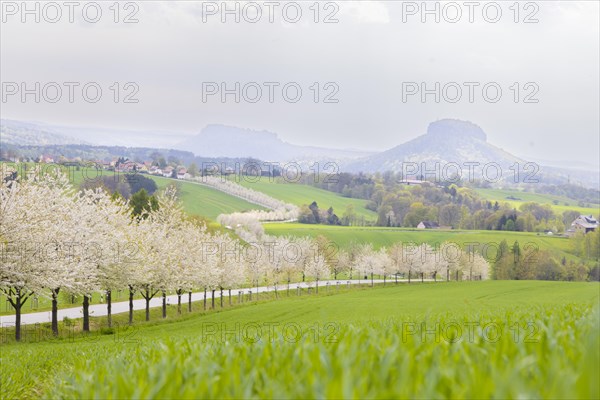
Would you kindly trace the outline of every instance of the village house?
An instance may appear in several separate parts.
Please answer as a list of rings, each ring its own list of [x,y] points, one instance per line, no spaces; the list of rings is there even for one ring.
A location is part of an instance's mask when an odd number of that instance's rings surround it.
[[[149,173],[153,175],[157,175],[161,176],[163,175],[163,171],[157,166],[151,166],[149,170]]]
[[[174,169],[172,166],[167,166],[163,171],[163,176],[168,178],[172,176],[172,173]]]
[[[113,161],[98,161],[97,160],[96,165],[100,165],[104,170],[108,170],[115,167],[115,162]]]
[[[178,169],[177,174],[177,179],[189,179],[190,177],[190,175],[185,167],[182,167]]]
[[[54,163],[54,158],[50,155],[43,155],[39,157],[39,162],[42,163]]]
[[[135,172],[139,171],[140,165],[141,164],[130,161],[123,161],[125,162],[120,162],[115,165],[115,171],[127,173],[128,172]]]
[[[571,223],[571,227],[564,233],[568,236],[571,236],[579,232],[586,233],[595,231],[599,226],[599,222],[591,215],[587,216],[581,215]]]
[[[135,163],[136,169],[137,172],[142,173],[149,173],[147,165],[144,163]]]

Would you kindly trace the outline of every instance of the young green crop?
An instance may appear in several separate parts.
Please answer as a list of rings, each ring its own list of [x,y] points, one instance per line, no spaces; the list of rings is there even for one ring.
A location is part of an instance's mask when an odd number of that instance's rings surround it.
[[[407,398],[599,398],[597,377],[600,370],[598,284],[575,282],[490,281],[476,282],[399,285],[318,296],[282,297],[278,300],[185,319],[178,322],[141,327],[132,337],[105,335],[84,339],[3,345],[1,356],[2,398]],[[264,330],[258,341],[255,329],[244,335],[244,327],[278,323],[271,337]],[[284,332],[284,326],[299,326],[301,336]]]

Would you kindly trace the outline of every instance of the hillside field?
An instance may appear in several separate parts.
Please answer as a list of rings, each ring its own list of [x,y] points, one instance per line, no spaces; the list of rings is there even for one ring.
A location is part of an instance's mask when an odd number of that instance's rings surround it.
[[[179,197],[186,212],[190,214],[204,217],[215,220],[218,215],[251,210],[262,210],[265,208],[239,198],[200,184],[145,174],[141,175],[147,177],[155,181],[159,189],[162,190],[171,184],[175,184],[180,188]],[[87,172],[89,177],[93,178],[95,171],[88,172],[80,171],[74,171],[72,181],[77,185],[84,181]],[[108,171],[99,171],[107,176],[118,176],[114,172]]]
[[[251,181],[252,178],[243,177],[234,181],[243,186],[266,194],[274,198],[299,206],[308,205],[316,201],[320,209],[328,209],[331,205],[338,217],[342,218],[348,204],[353,204],[356,215],[360,217],[364,217],[366,221],[374,221],[378,218],[376,213],[365,208],[367,201],[362,199],[347,198],[335,193],[307,185],[290,183],[280,178],[271,180],[262,176],[256,183]]]
[[[578,201],[566,197],[547,194],[542,194],[527,192],[511,189],[498,189],[476,188],[475,191],[483,198],[492,202],[497,201],[500,203],[508,203],[518,210],[520,205],[527,202],[534,202],[542,204],[549,204],[557,214],[562,214],[563,212],[572,210],[577,211],[584,215],[593,215],[598,218],[600,210],[600,204],[590,204],[590,207],[582,207],[578,206]],[[511,200],[506,198],[513,197],[522,200]],[[556,202],[559,204],[554,204]]]
[[[291,235],[301,237],[305,236],[314,237],[322,235],[334,242],[342,249],[347,248],[353,243],[372,243],[375,248],[388,247],[398,242],[407,242],[440,244],[444,241],[451,241],[463,245],[467,243],[477,243],[481,246],[486,243],[499,243],[505,238],[510,247],[517,240],[525,253],[531,254],[537,248],[543,250],[551,250],[560,256],[564,256],[568,259],[573,258],[572,254],[567,253],[570,249],[571,245],[568,238],[527,232],[490,231],[484,230],[432,230],[409,228],[370,227],[354,227],[289,223],[281,224],[272,223],[264,225],[266,233],[277,236]],[[524,246],[530,242],[538,247],[530,247],[526,252]],[[490,247],[490,255],[493,256],[494,248]]]
[[[215,313],[190,315],[187,319],[136,327],[134,335],[120,336],[108,334],[98,336],[2,345],[0,369],[1,398],[375,398],[598,398],[599,350],[598,283],[514,281],[487,281],[390,285],[329,294],[282,297],[278,300],[242,306]]]
[[[264,210],[265,208],[236,197],[206,186],[190,182],[148,175],[152,179],[157,183],[159,189],[163,189],[170,184],[177,183],[181,189],[179,195],[185,211],[192,215],[204,216],[215,221],[218,215],[253,210]]]

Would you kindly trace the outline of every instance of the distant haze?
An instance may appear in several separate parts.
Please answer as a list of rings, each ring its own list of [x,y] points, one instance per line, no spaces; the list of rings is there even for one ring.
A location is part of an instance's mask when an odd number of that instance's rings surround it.
[[[446,118],[473,121],[484,129],[488,141],[521,158],[598,166],[600,141],[599,98],[600,55],[599,3],[594,1],[536,2],[538,23],[521,23],[531,10],[520,9],[519,22],[514,24],[509,2],[502,2],[502,19],[497,23],[485,22],[478,8],[474,23],[467,22],[465,14],[458,23],[428,21],[421,24],[420,13],[403,22],[403,2],[342,2],[334,24],[314,23],[309,1],[303,4],[303,19],[294,25],[277,18],[274,24],[263,19],[260,23],[221,23],[219,15],[211,16],[203,23],[202,2],[138,2],[137,24],[115,24],[105,2],[103,19],[94,25],[77,18],[75,23],[20,22],[20,16],[6,16],[0,37],[1,82],[98,82],[105,91],[101,102],[90,104],[83,101],[50,103],[21,102],[16,96],[2,102],[1,118],[25,121],[40,121],[61,126],[81,126],[129,131],[135,141],[145,142],[144,137],[136,137],[132,131],[155,132],[162,142],[149,145],[183,142],[213,123],[278,133],[281,141],[298,145],[384,151],[425,133],[430,122]],[[274,102],[220,102],[216,95],[203,102],[202,82],[281,82],[297,82],[303,89],[303,99],[294,104],[281,100],[281,91]],[[402,102],[403,82],[427,82],[430,88],[437,82],[480,82],[497,82],[504,92],[497,104],[483,101],[480,88],[475,101],[435,102],[431,95],[424,104],[417,95]],[[115,82],[138,84],[137,104],[113,103],[109,87]],[[522,86],[533,82],[540,90],[534,96],[539,103],[524,104],[523,97],[532,92]],[[332,91],[323,86],[329,82],[337,84],[336,103],[323,103],[323,97]],[[319,82],[320,101],[315,104],[310,86]],[[510,87],[519,82],[520,100],[515,104]],[[100,131],[90,129],[84,141],[92,143]],[[329,11],[321,9],[321,20]]]

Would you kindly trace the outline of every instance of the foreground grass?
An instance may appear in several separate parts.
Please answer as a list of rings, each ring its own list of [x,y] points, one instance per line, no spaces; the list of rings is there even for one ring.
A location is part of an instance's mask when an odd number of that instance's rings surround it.
[[[598,398],[599,351],[598,346],[599,324],[598,316],[599,286],[594,283],[544,282],[503,282],[495,281],[388,286],[384,288],[355,290],[332,295],[283,297],[276,301],[248,304],[221,312],[190,316],[177,322],[144,326],[132,336],[109,335],[71,341],[14,344],[3,345],[1,357],[2,398],[232,398],[546,398]]]

